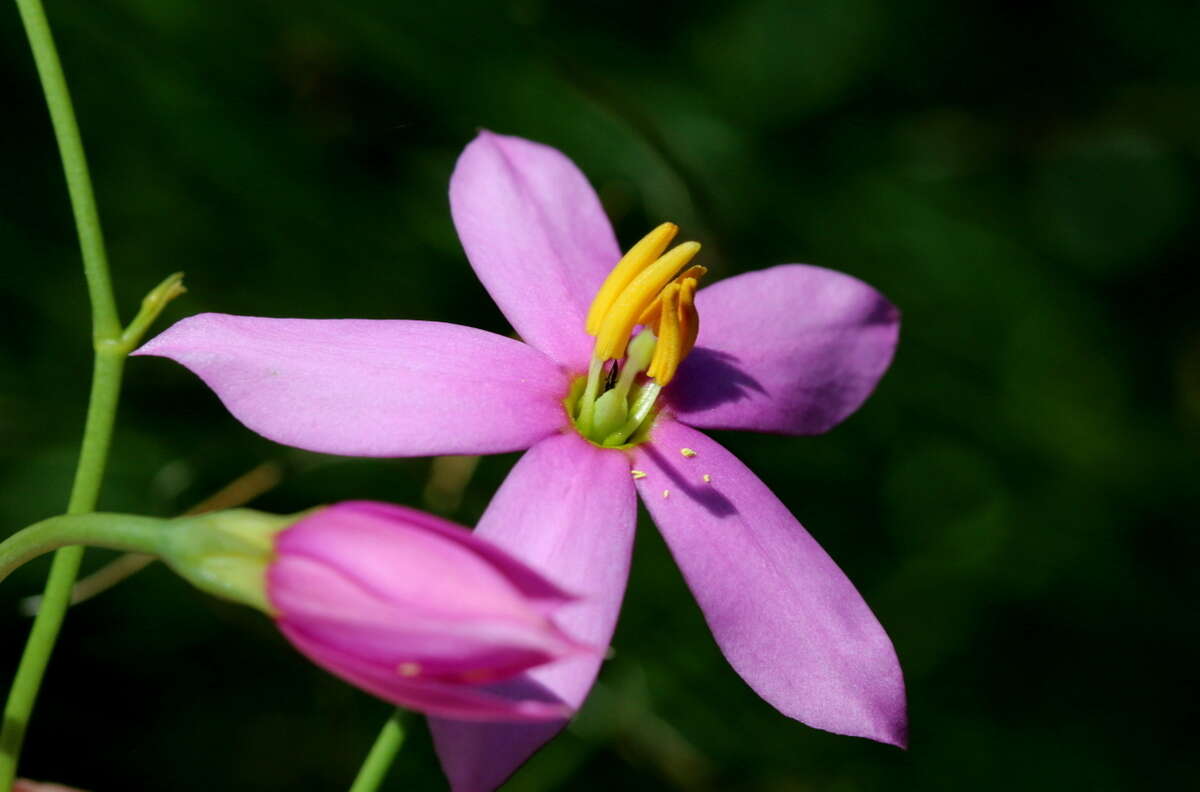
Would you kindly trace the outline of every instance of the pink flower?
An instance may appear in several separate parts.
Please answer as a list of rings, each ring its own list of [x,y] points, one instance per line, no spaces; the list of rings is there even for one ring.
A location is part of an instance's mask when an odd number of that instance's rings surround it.
[[[903,679],[891,642],[851,582],[765,485],[737,459],[698,429],[737,429],[797,435],[825,432],[862,405],[891,361],[898,334],[898,312],[881,294],[852,277],[812,266],[784,265],[727,279],[696,292],[703,267],[676,274],[700,248],[688,242],[666,252],[676,227],[664,223],[623,257],[597,197],[582,173],[557,150],[525,140],[483,132],[462,153],[450,184],[453,219],[474,270],[525,343],[471,328],[434,322],[274,319],[208,314],[182,320],[139,351],[172,358],[198,374],[242,423],[271,440],[322,452],[368,457],[496,453],[528,448],[492,501],[476,530],[583,597],[562,610],[560,625],[588,644],[608,645],[628,576],[638,492],[668,544],[728,661],[753,689],[783,713],[820,729],[904,745],[906,728]],[[493,725],[436,718],[431,725],[442,764],[458,792],[495,788],[563,724]],[[581,704],[598,671],[598,657],[579,657],[526,672],[519,687],[536,686],[571,707]],[[654,331],[629,341],[637,323]]]
[[[53,783],[40,782],[36,782],[25,779],[17,779],[14,784],[11,792],[84,792],[81,790]]]
[[[438,716],[473,721],[560,721],[572,708],[532,690],[527,697],[503,696],[484,686],[564,658],[597,654],[573,641],[552,622],[549,615],[574,599],[533,570],[464,528],[419,511],[383,503],[344,502],[315,511],[274,536],[274,553],[265,574],[266,599],[280,629],[293,645],[316,664],[359,687],[397,705]]]

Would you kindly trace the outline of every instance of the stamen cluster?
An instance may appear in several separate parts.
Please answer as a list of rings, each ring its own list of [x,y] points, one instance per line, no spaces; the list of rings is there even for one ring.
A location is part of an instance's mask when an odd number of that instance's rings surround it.
[[[700,324],[693,299],[700,279],[707,269],[699,265],[687,266],[700,250],[700,244],[690,241],[666,250],[679,230],[674,223],[662,223],[631,248],[616,265],[599,290],[588,312],[585,330],[596,338],[592,360],[581,392],[574,387],[566,405],[577,428],[584,437],[602,446],[625,446],[646,425],[662,388],[669,384],[680,364],[695,344]],[[634,383],[644,371],[645,376],[635,390]],[[645,328],[631,339],[636,326]]]

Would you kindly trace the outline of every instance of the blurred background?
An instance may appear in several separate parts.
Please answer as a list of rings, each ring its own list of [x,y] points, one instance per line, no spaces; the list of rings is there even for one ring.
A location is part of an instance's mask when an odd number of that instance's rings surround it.
[[[456,155],[481,126],[550,143],[574,158],[597,188],[625,246],[665,218],[704,243],[712,278],[795,260],[843,270],[880,287],[905,313],[901,345],[893,368],[863,410],[825,437],[718,436],[776,491],[858,585],[894,639],[910,686],[911,751],[814,731],[774,712],[726,666],[655,529],[644,516],[614,655],[577,723],[516,775],[508,790],[1166,789],[1197,772],[1196,516],[1200,503],[1200,313],[1196,308],[1200,150],[1200,5],[1125,1],[1031,3],[853,0],[564,4],[544,0],[427,4],[377,0],[262,2],[155,0],[49,0],[48,6],[85,138],[124,318],[165,274],[185,269],[189,289],[157,326],[205,310],[273,316],[439,319],[509,332],[467,264],[450,222],[445,189]],[[72,611],[28,735],[24,775],[104,790],[322,790],[345,788],[390,708],[307,665],[258,614],[206,598],[156,566]],[[0,534],[62,510],[74,465],[90,374],[88,309],[66,191],[42,97],[15,7],[0,8],[0,319]],[[319,457],[276,446],[240,427],[196,378],[167,360],[131,360],[102,507],[170,516],[205,500],[248,471],[255,506],[284,512],[343,498],[378,498],[435,509],[471,525],[517,457],[484,458],[467,482],[463,464]],[[0,676],[6,688],[29,626],[18,600],[41,589],[45,560],[5,582],[0,600]],[[390,789],[443,789],[425,726],[415,716]],[[93,571],[114,557],[96,550],[84,563]]]

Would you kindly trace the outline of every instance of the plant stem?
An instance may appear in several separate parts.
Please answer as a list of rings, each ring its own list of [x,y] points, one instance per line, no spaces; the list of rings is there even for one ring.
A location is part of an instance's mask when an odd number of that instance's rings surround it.
[[[103,237],[82,142],[65,79],[47,19],[40,0],[16,0],[32,51],[50,114],[65,174],[81,249],[85,274],[92,307],[94,336],[97,340],[118,338],[121,329],[110,279]]]
[[[19,566],[51,550],[77,545],[83,545],[158,555],[164,542],[169,539],[170,521],[146,516],[110,513],[90,513],[77,515],[66,515],[49,518],[22,529],[0,543],[0,583]]]
[[[374,792],[380,787],[403,743],[405,735],[401,722],[401,713],[398,709],[391,716],[381,730],[374,744],[363,763],[351,787],[349,792]]]
[[[83,546],[71,546],[57,551],[45,586],[42,603],[29,636],[5,706],[3,728],[0,732],[0,791],[11,787],[26,728],[44,673],[69,605],[71,592],[83,555]],[[99,347],[96,354],[90,400],[80,455],[68,508],[68,514],[80,514],[93,510],[97,500],[111,438],[124,359],[124,353],[110,348]]]
[[[40,0],[16,0],[44,91],[65,174],[79,240],[92,311],[92,334],[96,352],[92,384],[84,435],[67,512],[75,514],[92,511],[97,501],[113,427],[126,349],[120,340],[121,330],[109,273],[100,223],[79,131],[62,68]],[[83,547],[69,547],[56,552],[43,595],[44,599],[28,639],[4,711],[0,742],[0,791],[11,789],[26,728],[53,647],[69,604],[70,592],[82,559]]]

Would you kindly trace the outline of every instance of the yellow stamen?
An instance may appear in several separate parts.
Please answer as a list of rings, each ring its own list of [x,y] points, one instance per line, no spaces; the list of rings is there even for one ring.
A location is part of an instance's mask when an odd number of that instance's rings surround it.
[[[602,360],[622,358],[632,330],[642,313],[674,277],[700,250],[700,244],[686,241],[669,251],[635,276],[612,303],[604,316],[597,334],[595,356]]]
[[[688,278],[683,280],[680,291],[678,307],[682,341],[680,356],[681,360],[688,355],[694,346],[698,336],[699,326],[699,316],[694,304],[694,297],[698,284],[698,280],[694,278]]]
[[[685,447],[680,449],[680,454],[686,458],[691,458],[696,456],[698,454],[693,449]]]
[[[637,322],[648,327],[653,327],[658,323],[661,309],[661,299],[657,299],[642,313]],[[682,285],[687,279],[693,279],[698,282],[707,272],[707,268],[701,265],[692,265],[673,281]]]
[[[598,333],[605,316],[618,297],[636,276],[660,257],[677,233],[679,227],[672,223],[666,222],[654,229],[628,251],[621,259],[607,277],[593,301],[586,320],[586,331],[594,336]]]
[[[647,375],[653,378],[658,385],[665,387],[673,377],[680,361],[681,341],[679,322],[678,299],[680,288],[677,284],[671,283],[663,290],[662,297],[663,306],[659,324],[658,341]]]
[[[631,471],[633,479],[641,479],[646,478],[647,474],[645,471],[635,469]]]

